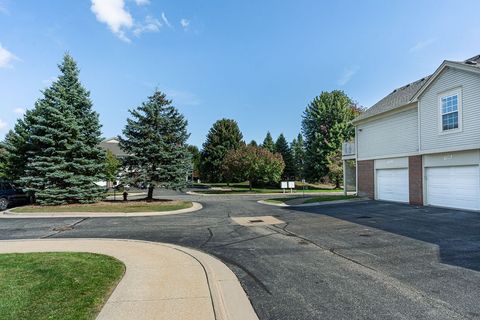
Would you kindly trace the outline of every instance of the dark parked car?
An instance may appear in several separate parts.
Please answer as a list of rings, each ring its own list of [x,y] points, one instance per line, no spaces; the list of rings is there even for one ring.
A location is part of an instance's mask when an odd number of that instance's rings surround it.
[[[6,181],[0,181],[0,211],[6,210],[9,206],[23,204],[27,204],[31,203],[33,198],[32,195],[15,186],[13,183]]]

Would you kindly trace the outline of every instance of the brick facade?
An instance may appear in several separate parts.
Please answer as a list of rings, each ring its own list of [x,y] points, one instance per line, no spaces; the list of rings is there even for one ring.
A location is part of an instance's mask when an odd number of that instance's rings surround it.
[[[374,160],[366,160],[362,161],[358,161],[357,165],[358,167],[358,195],[363,197],[367,197],[373,199],[374,199],[375,195],[374,188]]]
[[[422,160],[422,156],[420,155],[418,156],[410,156],[409,159],[409,201],[411,205],[416,205],[423,206],[423,179]]]

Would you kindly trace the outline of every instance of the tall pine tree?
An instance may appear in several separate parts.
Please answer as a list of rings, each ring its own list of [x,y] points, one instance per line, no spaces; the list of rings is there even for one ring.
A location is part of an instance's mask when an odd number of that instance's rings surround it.
[[[282,133],[277,139],[275,143],[275,148],[276,152],[281,154],[282,157],[285,164],[285,167],[282,174],[282,178],[285,179],[294,179],[295,175],[295,169],[293,159],[292,152],[286,139]]]
[[[303,137],[301,134],[298,134],[297,138],[294,139],[291,144],[291,148],[292,152],[294,165],[295,169],[295,175],[297,179],[304,179],[304,169],[305,153]]]
[[[223,175],[222,166],[225,157],[229,151],[237,149],[244,144],[243,140],[243,136],[236,121],[231,119],[222,119],[215,122],[209,131],[201,153],[201,178],[209,182],[221,182],[225,180]]]
[[[310,103],[304,112],[302,122],[302,131],[305,138],[305,175],[312,181],[319,181],[329,174],[330,157],[338,151],[341,147],[342,142],[350,140],[354,133],[354,129],[351,122],[358,113],[359,109],[347,95],[342,91],[337,90],[330,92],[323,92]]]
[[[168,100],[165,94],[157,90],[143,104],[136,109],[130,110],[131,118],[127,119],[127,124],[123,132],[125,138],[119,137],[120,147],[128,154],[124,163],[129,182],[149,184],[147,200],[152,200],[155,187],[179,190],[187,186],[187,177],[191,169],[191,154],[186,143],[189,136],[187,132],[187,122],[182,114],[172,105],[172,101]]]
[[[104,191],[94,183],[102,180],[104,175],[104,151],[97,145],[100,141],[100,126],[97,113],[92,110],[92,103],[89,97],[89,93],[81,84],[79,80],[79,71],[74,60],[69,54],[65,54],[62,62],[59,66],[61,73],[57,80],[43,92],[44,97],[37,101],[33,110],[26,113],[24,119],[19,121],[14,130],[6,139],[6,149],[12,162],[16,159],[11,154],[17,151],[19,167],[14,176],[21,177],[20,181],[29,189],[34,191],[38,204],[88,203],[97,201],[104,196]]]
[[[273,153],[275,153],[275,145],[272,137],[270,133],[271,132],[267,132],[266,136],[262,144],[262,147],[267,150]]]

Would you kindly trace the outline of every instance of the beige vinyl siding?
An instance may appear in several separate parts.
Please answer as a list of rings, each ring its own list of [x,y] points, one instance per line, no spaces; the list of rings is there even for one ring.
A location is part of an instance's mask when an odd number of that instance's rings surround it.
[[[438,77],[425,91],[419,98],[420,126],[421,130],[420,135],[420,148],[422,152],[427,152],[433,150],[440,152],[443,149],[471,149],[480,147],[480,74],[462,70],[446,68]],[[462,100],[462,117],[461,130],[457,132],[447,133],[441,133],[440,128],[440,119],[439,95],[453,89],[460,89]]]
[[[385,157],[408,154],[415,154],[418,150],[418,114],[416,106],[412,104],[410,109],[359,125],[357,126],[358,160],[381,157]]]

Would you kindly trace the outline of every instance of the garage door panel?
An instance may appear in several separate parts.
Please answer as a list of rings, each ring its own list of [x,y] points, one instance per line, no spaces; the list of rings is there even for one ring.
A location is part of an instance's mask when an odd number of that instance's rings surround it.
[[[462,166],[460,167],[448,167],[426,168],[427,203],[431,205],[465,209],[480,210],[480,171],[478,166]]]
[[[403,202],[409,202],[408,181],[408,169],[380,169],[376,171],[377,175],[376,180],[377,195],[377,199],[381,200]]]

